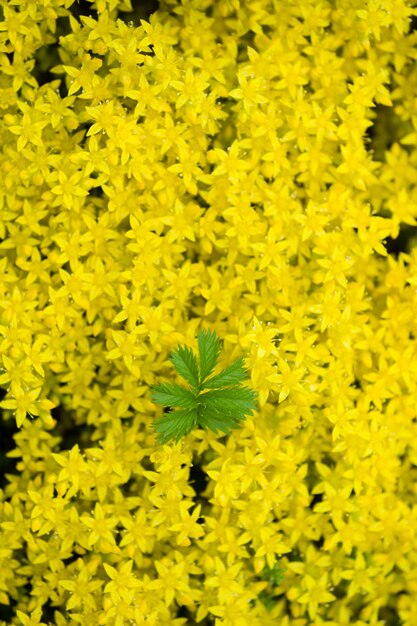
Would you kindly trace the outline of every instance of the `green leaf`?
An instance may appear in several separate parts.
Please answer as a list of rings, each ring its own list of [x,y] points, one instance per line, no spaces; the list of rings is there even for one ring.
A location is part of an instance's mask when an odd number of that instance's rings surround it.
[[[243,365],[243,357],[239,357],[234,363],[222,370],[219,374],[204,382],[201,388],[212,388],[225,387],[235,385],[248,379],[248,374]]]
[[[171,355],[170,359],[178,373],[197,390],[199,383],[199,371],[197,359],[195,354],[188,346],[179,346]]]
[[[270,566],[265,566],[261,576],[262,580],[267,580],[271,587],[278,586],[283,582],[285,569],[280,562],[275,562],[273,568],[268,567]]]
[[[205,378],[212,372],[218,360],[220,349],[220,340],[214,331],[199,331],[198,338],[200,365],[191,349],[185,346],[180,346],[172,353],[171,360],[178,373],[193,386],[191,390],[172,383],[164,383],[153,388],[152,397],[155,402],[164,406],[182,407],[178,410],[166,414],[154,421],[154,427],[160,444],[172,440],[178,441],[183,435],[189,434],[194,426],[199,426],[207,430],[220,431],[227,434],[256,407],[257,393],[239,384],[248,378],[248,373],[243,366],[243,356],[238,359],[219,374],[204,382]],[[204,388],[210,390],[201,393]]]
[[[198,341],[200,364],[200,383],[204,381],[207,376],[213,371],[218,360],[220,352],[220,340],[215,331],[205,330],[201,330],[198,334]]]
[[[154,423],[154,429],[158,434],[158,443],[163,444],[174,439],[177,443],[181,437],[189,434],[197,422],[197,414],[195,410],[180,409],[174,412],[166,413],[161,417],[156,419]]]
[[[236,389],[225,389],[209,391],[199,396],[200,401],[218,414],[223,413],[227,416],[235,414],[238,416],[241,414],[249,414],[256,406],[257,393],[248,388],[241,387]]]
[[[196,408],[197,404],[197,398],[193,392],[181,386],[174,383],[163,383],[153,388],[152,397],[153,401],[163,406],[180,406],[184,408]]]
[[[202,407],[199,411],[197,421],[199,426],[200,426],[205,430],[211,430],[215,432],[220,431],[224,432],[225,434],[229,434],[230,430],[237,425],[237,421],[229,418],[225,419],[214,413],[210,411],[209,407]]]
[[[274,593],[266,590],[262,590],[258,596],[268,611],[272,611],[275,606],[276,606],[277,602],[277,600]]]

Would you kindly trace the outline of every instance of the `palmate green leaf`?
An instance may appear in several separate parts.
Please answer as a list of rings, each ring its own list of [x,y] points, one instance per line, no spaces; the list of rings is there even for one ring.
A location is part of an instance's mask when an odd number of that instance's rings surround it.
[[[159,443],[166,443],[171,440],[178,441],[183,436],[188,434],[197,425],[207,430],[220,431],[227,434],[234,428],[256,407],[257,396],[256,392],[239,384],[248,378],[248,373],[243,366],[243,356],[209,380],[205,380],[216,366],[220,351],[220,340],[214,331],[199,331],[198,338],[200,365],[191,349],[186,346],[180,346],[171,354],[171,360],[177,372],[192,386],[191,390],[172,383],[164,383],[153,388],[152,397],[155,402],[165,406],[181,407],[180,409],[163,415],[154,422],[154,427]]]
[[[197,389],[199,384],[199,369],[197,359],[195,353],[187,346],[179,346],[171,355],[170,359],[176,370],[193,388]]]
[[[189,434],[197,422],[197,413],[195,409],[181,409],[176,411],[164,414],[162,417],[156,419],[154,423],[154,428],[158,435],[158,443],[164,444],[171,440],[178,442],[181,437]]]
[[[198,334],[198,340],[200,364],[200,382],[204,381],[207,376],[213,371],[218,360],[220,352],[220,340],[215,331],[205,330],[201,330]]]
[[[211,430],[216,433],[220,431],[227,435],[228,435],[233,427],[230,423],[219,420],[211,416],[207,415],[208,416],[200,416],[198,419],[198,425],[205,430]]]
[[[243,365],[243,357],[241,357],[234,362],[217,375],[205,381],[201,387],[202,389],[209,388],[213,389],[215,388],[231,386],[238,384],[248,379],[249,376]]]
[[[152,398],[154,402],[166,407],[171,406],[179,406],[185,408],[195,408],[197,405],[197,399],[193,392],[181,386],[174,383],[163,383],[154,387],[153,386]]]
[[[239,419],[235,416],[225,416],[227,415],[212,410],[209,406],[203,405],[199,407],[197,421],[199,426],[206,430],[210,429],[216,432],[219,430],[229,435],[230,430],[234,428],[238,425]]]
[[[209,391],[199,396],[199,402],[210,409],[217,414],[223,414],[226,416],[237,416],[250,414],[256,406],[257,393],[248,388],[242,387],[240,388],[224,389]]]

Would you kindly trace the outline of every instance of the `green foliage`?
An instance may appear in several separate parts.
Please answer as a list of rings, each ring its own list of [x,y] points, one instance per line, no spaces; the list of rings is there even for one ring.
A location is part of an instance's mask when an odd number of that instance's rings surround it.
[[[259,598],[267,609],[269,611],[271,611],[276,605],[276,601],[274,593],[267,590],[263,590],[259,595]]]
[[[249,378],[243,364],[243,356],[217,374],[208,379],[217,364],[220,353],[220,340],[215,331],[203,330],[198,333],[199,362],[191,349],[185,346],[179,346],[172,354],[170,359],[176,370],[189,384],[191,389],[172,383],[163,383],[153,387],[152,398],[154,402],[166,407],[182,407],[178,410],[172,411],[155,420],[154,427],[158,435],[158,441],[162,444],[174,439],[177,443],[181,437],[187,435],[196,426],[227,434],[234,428],[256,407],[257,393],[240,384]]]
[[[269,588],[263,590],[258,596],[269,612],[275,607],[277,602],[275,589],[274,588],[278,586],[283,582],[285,569],[282,566],[280,562],[276,562],[272,568],[266,566],[260,577],[268,582]]]
[[[263,580],[266,580],[271,587],[277,586],[281,584],[284,579],[285,568],[283,568],[280,562],[275,562],[273,568],[266,566],[263,571],[261,576]]]

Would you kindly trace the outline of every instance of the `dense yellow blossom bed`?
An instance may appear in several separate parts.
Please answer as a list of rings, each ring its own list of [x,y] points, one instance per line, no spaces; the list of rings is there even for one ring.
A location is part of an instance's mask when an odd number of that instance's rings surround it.
[[[0,357],[2,480],[0,494],[0,624],[204,626],[414,626],[417,622],[417,249],[415,245],[417,206],[417,3],[411,0],[166,0],[144,21],[140,2],[109,0],[0,0]],[[150,398],[150,386],[175,378],[167,356],[179,343],[195,348],[197,331],[214,328],[223,342],[222,367],[247,352],[246,365],[259,400],[255,413],[228,437],[198,429],[175,444],[158,446],[152,424],[163,411]]]

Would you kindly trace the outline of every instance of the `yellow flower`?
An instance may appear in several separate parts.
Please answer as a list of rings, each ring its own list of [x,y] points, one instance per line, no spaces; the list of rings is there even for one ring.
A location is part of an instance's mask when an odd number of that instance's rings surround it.
[[[225,602],[229,599],[235,597],[235,594],[239,595],[242,591],[242,576],[241,572],[242,568],[242,563],[238,562],[228,568],[220,557],[216,557],[214,575],[208,576],[205,581],[205,585],[208,589],[213,588],[217,589],[218,597],[221,603]]]
[[[169,531],[172,532],[178,533],[176,539],[178,545],[183,546],[188,546],[192,544],[190,538],[202,537],[204,534],[204,530],[200,524],[196,521],[200,518],[201,505],[197,505],[191,515],[188,512],[189,505],[185,502],[180,502],[180,515],[181,521],[169,527]]]
[[[123,537],[119,545],[123,547],[127,546],[126,553],[132,558],[137,552],[138,546],[142,553],[146,552],[151,553],[154,547],[156,531],[149,524],[145,510],[141,508],[132,516],[128,517],[124,516],[121,521],[125,529],[123,533]]]
[[[158,578],[152,581],[147,585],[148,589],[161,590],[161,594],[164,598],[167,607],[182,594],[186,594],[190,592],[189,582],[189,578],[186,561],[181,556],[180,561],[176,563],[171,559],[166,557],[155,562],[155,567],[158,573]]]
[[[241,558],[248,558],[248,551],[243,546],[249,542],[251,538],[249,533],[245,532],[240,534],[234,528],[225,528],[223,541],[219,546],[218,551],[226,553],[226,561],[228,567]]]
[[[284,542],[282,540],[279,533],[274,532],[272,525],[259,529],[259,541],[260,545],[255,554],[255,558],[265,557],[267,564],[270,568],[273,568],[277,556],[281,557],[281,553],[291,552],[291,548]]]
[[[15,611],[20,622],[24,626],[48,626],[43,622],[41,621],[42,613],[42,608],[38,608],[31,612],[30,617],[26,614],[19,610]]]
[[[132,573],[133,561],[129,560],[125,562],[117,569],[107,563],[103,563],[104,568],[111,581],[104,586],[104,594],[109,593],[113,601],[116,602],[121,599],[129,603],[131,602],[135,594],[135,590],[139,588],[141,584],[137,577]]]
[[[188,203],[186,205],[177,198],[175,202],[173,210],[169,212],[174,214],[161,219],[161,222],[171,227],[167,235],[167,242],[171,243],[179,239],[182,241],[184,237],[190,241],[195,241],[195,234],[192,225],[195,219],[196,221],[202,212],[201,208],[197,205]]]
[[[307,589],[302,595],[297,598],[297,602],[301,604],[306,604],[310,618],[314,619],[317,614],[320,604],[325,604],[336,600],[336,596],[327,591],[327,573],[324,573],[320,578],[316,579],[306,573],[305,582]]]
[[[48,284],[51,284],[51,277],[47,270],[50,269],[51,265],[49,259],[42,259],[38,249],[33,249],[30,260],[24,259],[20,259],[16,261],[16,265],[18,266],[26,272],[25,287],[29,287],[34,283],[38,281]]]
[[[303,377],[306,372],[306,368],[298,366],[291,369],[287,362],[283,359],[279,357],[278,363],[280,374],[271,374],[267,379],[273,383],[277,383],[280,389],[278,399],[280,403],[287,398],[290,393],[295,394],[299,393],[304,394],[305,390],[302,384],[299,382]]]
[[[376,589],[377,581],[371,579],[375,578],[379,571],[378,567],[372,567],[371,564],[366,561],[363,554],[359,552],[354,561],[354,567],[344,571],[342,575],[343,579],[353,581],[349,587],[349,594],[351,597],[357,593],[361,593],[365,592],[374,593]]]
[[[173,81],[172,86],[179,91],[179,96],[176,100],[175,107],[177,110],[186,105],[190,106],[197,105],[201,102],[204,97],[204,91],[209,87],[209,83],[207,81],[207,74],[203,71],[199,73],[193,71],[192,67],[188,67],[185,73],[183,81]]]
[[[103,586],[103,581],[98,579],[94,579],[97,568],[97,560],[92,560],[86,563],[79,559],[77,565],[81,568],[75,579],[66,579],[60,580],[59,585],[69,592],[70,596],[66,603],[66,610],[70,611],[77,608],[94,611],[97,609],[97,602],[93,594]],[[106,564],[103,565],[106,569]]]
[[[242,104],[244,109],[249,112],[257,104],[264,104],[268,102],[268,99],[261,93],[266,91],[267,85],[265,80],[261,77],[252,76],[249,78],[243,71],[239,70],[237,78],[238,78],[239,87],[229,92],[229,97],[239,100],[242,100]]]
[[[14,395],[21,393],[22,389],[27,389],[31,386],[35,385],[39,385],[39,379],[33,374],[32,367],[30,360],[26,358],[17,361],[17,359],[12,359],[3,353],[2,357],[3,365],[2,370],[6,373],[0,374],[0,384],[10,383],[10,392]]]
[[[230,459],[227,459],[223,465],[221,471],[213,470],[207,471],[208,476],[215,481],[214,494],[220,505],[225,506],[229,500],[237,497],[238,486],[231,481],[230,480],[230,476],[228,471]]]
[[[33,501],[35,505],[32,509],[31,514],[31,519],[36,521],[32,523],[32,530],[36,532],[43,524],[47,519],[50,523],[49,526],[53,528],[57,516],[59,517],[61,512],[64,508],[66,503],[62,498],[53,498],[53,486],[49,486],[40,493],[32,490],[28,492],[29,498]],[[49,532],[50,528],[46,530],[44,528],[44,532]]]
[[[53,408],[56,404],[46,399],[38,399],[42,389],[41,387],[30,389],[26,388],[16,390],[13,396],[9,399],[4,400],[0,402],[1,407],[14,411],[17,426],[20,427],[28,414],[32,417],[40,415],[41,411],[47,411]]]
[[[232,183],[238,183],[245,177],[245,173],[249,170],[249,165],[246,159],[239,157],[239,152],[241,152],[239,141],[235,140],[227,150],[223,150],[217,148],[207,154],[209,161],[215,164],[220,163],[214,169],[211,176],[216,177],[225,176]]]
[[[40,147],[43,145],[42,134],[43,129],[47,126],[48,122],[46,119],[38,119],[39,115],[27,103],[19,103],[19,107],[23,113],[22,117],[18,120],[21,123],[9,125],[9,130],[18,137],[16,146],[19,153],[28,143]]]
[[[230,473],[231,479],[240,483],[240,492],[242,493],[248,490],[248,489],[254,482],[265,489],[268,485],[268,481],[265,475],[265,463],[263,455],[253,455],[248,448],[245,448],[241,464],[236,463]]]
[[[59,206],[62,204],[65,208],[79,210],[81,207],[81,201],[77,200],[77,198],[82,198],[88,195],[89,185],[81,171],[75,172],[69,177],[67,175],[64,171],[58,171],[58,183],[51,188],[52,193],[58,197],[53,201],[52,206]]]
[[[97,71],[102,65],[102,60],[87,53],[84,53],[81,60],[81,65],[80,69],[69,65],[63,65],[62,68],[71,78],[70,82],[70,86],[68,90],[68,96],[71,96],[78,91],[82,89],[88,92],[91,88],[92,81]]]
[[[84,460],[80,452],[78,444],[76,444],[70,451],[68,456],[54,453],[52,455],[54,459],[62,468],[57,476],[58,492],[62,495],[67,491],[67,498],[71,497],[78,492],[80,485],[80,479],[82,479],[87,470],[86,462]]]
[[[7,223],[8,236],[0,244],[0,250],[15,250],[19,261],[23,258],[31,255],[38,241],[36,237],[32,237],[32,233],[30,228],[19,228],[15,223]]]
[[[168,171],[171,171],[179,175],[179,177],[183,180],[186,190],[192,195],[196,195],[198,191],[196,181],[198,181],[203,170],[198,166],[204,161],[202,153],[195,151],[192,152],[186,144],[184,146],[180,144],[178,147],[178,158],[179,162],[168,167]]]
[[[318,2],[165,1],[148,19],[139,20],[130,0],[94,0],[94,16],[73,16],[66,0],[20,3],[3,6],[0,57],[1,161],[0,208],[0,382],[6,431],[10,415],[20,427],[2,465],[6,472],[0,495],[0,601],[16,603],[15,622],[40,624],[40,607],[53,606],[50,618],[55,624],[183,626],[184,622],[209,621],[226,626],[342,626],[382,622],[386,614],[413,626],[415,527],[413,449],[417,367],[415,358],[417,261],[414,238],[407,238],[407,253],[391,253],[416,225],[417,39],[410,22],[417,12],[406,0]],[[152,407],[146,390],[164,371],[169,352],[184,339],[191,343],[208,316],[236,360],[246,350],[246,362],[261,408],[229,438],[196,429],[194,440],[157,447],[148,420]],[[261,577],[265,565],[274,564],[281,553],[286,571],[279,593]],[[51,45],[60,61],[51,68]],[[275,603],[270,612],[262,601]]]
[[[116,551],[116,545],[114,532],[113,530],[117,524],[117,520],[111,517],[107,517],[103,508],[98,501],[95,505],[93,515],[84,515],[80,518],[83,524],[89,529],[88,542],[89,549],[94,545],[96,545],[98,550],[103,550],[107,552],[112,552]]]

